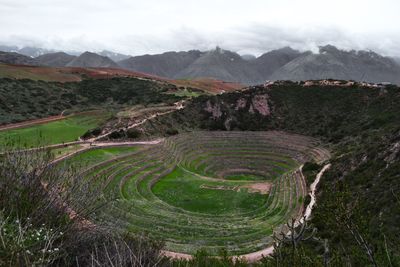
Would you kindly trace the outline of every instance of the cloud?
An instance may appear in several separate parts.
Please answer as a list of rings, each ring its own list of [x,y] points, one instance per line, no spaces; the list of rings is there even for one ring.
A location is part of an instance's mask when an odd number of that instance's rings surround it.
[[[400,2],[393,0],[356,0],[352,1],[338,0],[334,2],[322,0],[282,0],[278,1],[266,0],[253,0],[247,3],[237,0],[205,0],[201,1],[183,0],[158,1],[120,0],[109,1],[105,0],[32,0],[28,2],[23,0],[1,0],[0,5],[0,43],[21,46],[37,46],[53,49],[82,51],[86,50],[97,51],[104,49],[135,55],[148,53],[152,54],[172,50],[209,49],[218,46],[242,53],[260,54],[273,49],[289,46],[301,50],[316,50],[319,45],[332,44],[344,49],[370,49],[386,55],[400,56],[400,26],[397,12],[400,8]]]

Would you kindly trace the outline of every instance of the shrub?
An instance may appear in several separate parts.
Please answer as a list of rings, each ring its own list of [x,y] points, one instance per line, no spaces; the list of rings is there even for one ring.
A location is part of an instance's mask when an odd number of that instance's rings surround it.
[[[113,131],[109,136],[110,139],[117,139],[124,138],[125,136],[125,132],[122,130],[118,130],[120,131]]]
[[[129,129],[128,129],[126,133],[127,137],[133,139],[139,138],[141,134],[141,131],[137,129],[133,128]]]
[[[82,138],[85,139],[92,138],[90,137],[95,137],[101,134],[102,131],[101,128],[97,127],[97,128],[90,130],[89,130],[84,134],[83,134]]]
[[[126,235],[120,226],[101,219],[100,208],[107,208],[108,204],[102,194],[102,188],[82,178],[77,170],[53,165],[51,154],[42,149],[19,152],[8,152],[3,155],[0,161],[0,212],[0,266],[69,266],[73,265],[84,266],[152,266],[161,261],[159,253],[163,243],[153,241],[144,236],[136,236]]]
[[[166,130],[166,134],[170,136],[175,135],[177,135],[179,133],[177,129],[171,128],[170,128]]]

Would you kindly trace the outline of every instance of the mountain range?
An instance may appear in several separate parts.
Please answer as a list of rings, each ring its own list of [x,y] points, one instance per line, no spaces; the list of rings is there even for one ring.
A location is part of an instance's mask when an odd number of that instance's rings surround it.
[[[213,78],[220,80],[245,84],[255,84],[262,83],[268,80],[294,80],[337,79],[376,82],[388,82],[400,84],[400,59],[382,56],[372,51],[349,51],[341,50],[331,45],[320,46],[318,54],[310,51],[302,52],[286,47],[265,53],[258,57],[250,55],[240,55],[234,52],[218,48],[208,51],[195,50],[178,52],[167,52],[162,54],[137,56],[131,57],[126,55],[104,50],[98,53],[86,52],[79,55],[73,55],[63,52],[57,52],[37,48],[21,48],[0,46],[0,50],[7,50],[0,53],[0,62],[15,64],[38,65],[56,67],[84,67],[107,68],[121,68],[173,79]]]
[[[120,66],[119,65],[109,58],[104,56],[99,55],[95,53],[89,52],[84,52],[78,57],[73,58],[70,62],[65,65],[68,67],[94,67],[117,68]]]

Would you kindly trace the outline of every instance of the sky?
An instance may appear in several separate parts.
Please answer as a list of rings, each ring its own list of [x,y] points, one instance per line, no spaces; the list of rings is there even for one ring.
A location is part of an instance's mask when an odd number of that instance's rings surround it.
[[[104,49],[132,55],[154,54],[172,50],[176,51],[193,49],[206,50],[219,46],[243,54],[259,55],[264,52],[287,46],[297,49],[317,51],[320,45],[331,44],[343,49],[373,50],[384,55],[400,57],[400,23],[399,18],[400,0],[329,0],[200,0],[61,0],[0,0],[0,44],[41,47],[50,49],[74,51],[100,51]]]

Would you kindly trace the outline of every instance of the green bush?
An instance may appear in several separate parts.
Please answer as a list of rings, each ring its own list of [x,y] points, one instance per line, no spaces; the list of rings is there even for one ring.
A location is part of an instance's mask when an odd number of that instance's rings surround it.
[[[133,139],[139,138],[141,135],[142,134],[141,131],[135,128],[130,128],[132,129],[128,129],[126,132],[127,137]]]

